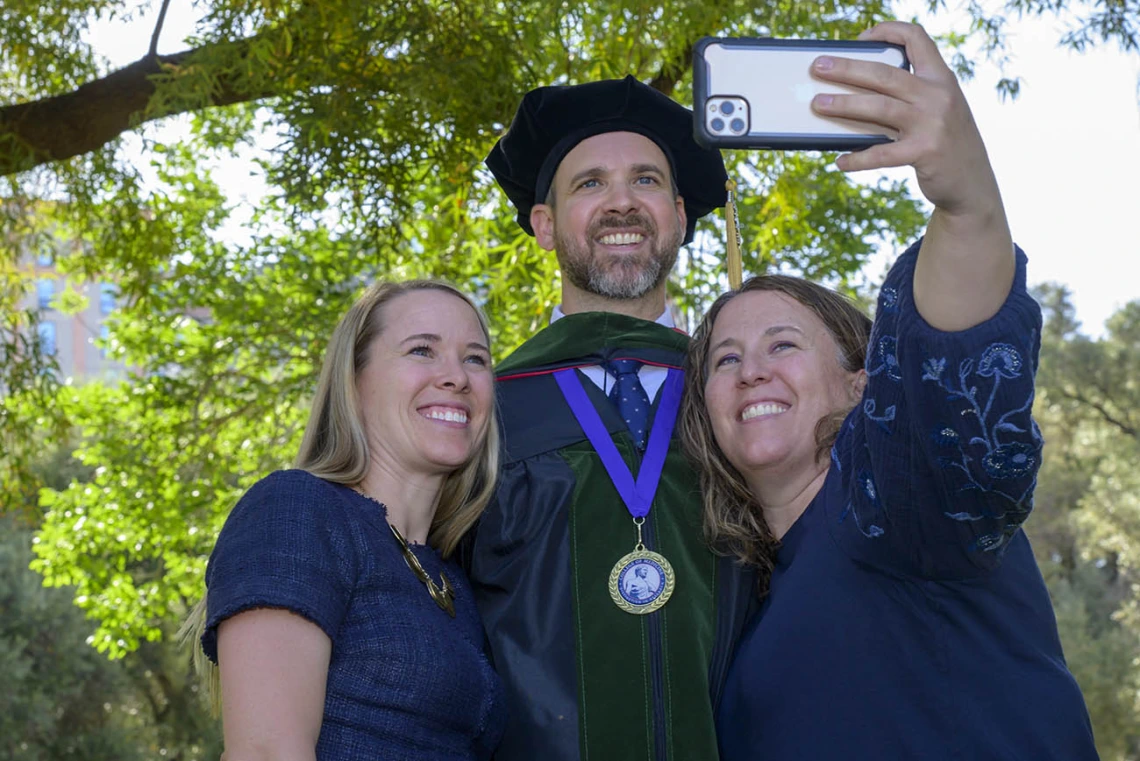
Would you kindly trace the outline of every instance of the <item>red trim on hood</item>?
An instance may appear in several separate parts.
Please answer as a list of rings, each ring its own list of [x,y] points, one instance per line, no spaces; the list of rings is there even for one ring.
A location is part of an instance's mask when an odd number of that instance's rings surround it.
[[[498,382],[550,374],[563,369],[573,369],[598,366],[598,363],[585,363],[583,364],[573,365],[548,369],[522,372],[501,376],[495,379]],[[612,359],[635,359],[647,365],[669,369],[682,369],[680,366],[669,364],[642,360],[636,357],[625,357],[617,356]]]

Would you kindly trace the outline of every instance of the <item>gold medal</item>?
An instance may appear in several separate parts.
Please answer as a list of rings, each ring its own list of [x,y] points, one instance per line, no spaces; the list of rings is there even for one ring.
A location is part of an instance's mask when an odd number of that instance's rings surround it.
[[[625,612],[641,615],[660,609],[672,595],[675,585],[675,575],[669,561],[659,553],[647,550],[641,540],[641,528],[644,518],[634,520],[638,530],[638,541],[633,551],[627,554],[617,561],[610,573],[608,588],[614,603]]]
[[[623,557],[614,565],[609,578],[609,590],[614,603],[624,611],[634,614],[645,614],[658,610],[668,601],[675,587],[674,572],[668,560],[658,553],[642,549],[636,549]]]

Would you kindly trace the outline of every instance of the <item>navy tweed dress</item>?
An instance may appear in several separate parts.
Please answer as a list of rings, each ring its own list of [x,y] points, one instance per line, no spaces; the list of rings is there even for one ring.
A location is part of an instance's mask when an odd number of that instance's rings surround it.
[[[362,759],[461,761],[489,759],[502,734],[506,719],[503,688],[486,655],[485,636],[467,580],[455,561],[444,562],[430,546],[411,545],[419,560],[433,580],[444,570],[455,589],[455,618],[440,609],[408,568],[385,519],[383,507],[347,487],[333,484],[299,470],[275,472],[252,486],[228,517],[211,556],[206,574],[208,617],[202,645],[209,658],[217,660],[216,626],[226,618],[252,608],[279,608],[293,611],[319,626],[332,640],[323,722],[315,754],[319,761]]]

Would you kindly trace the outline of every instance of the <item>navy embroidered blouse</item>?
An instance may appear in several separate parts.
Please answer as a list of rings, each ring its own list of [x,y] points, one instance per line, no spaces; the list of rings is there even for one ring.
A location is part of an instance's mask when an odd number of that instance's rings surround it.
[[[453,761],[489,758],[506,725],[503,687],[485,655],[485,637],[467,580],[454,561],[444,562],[432,548],[413,544],[413,551],[433,580],[444,570],[455,591],[455,619],[439,608],[407,566],[387,523],[382,507],[347,487],[333,484],[299,470],[276,472],[251,487],[228,518],[209,561],[207,575],[208,622],[202,645],[207,655],[216,661],[218,623],[246,609],[268,607],[288,609],[317,624],[332,640],[323,721],[315,755],[319,761],[362,759]]]
[[[718,715],[718,734],[724,761],[955,759],[974,761],[1087,761],[1097,758],[1084,701],[1064,662],[1049,596],[1021,525],[1029,514],[1043,440],[1030,417],[1041,322],[1039,307],[1026,292],[1025,256],[1019,251],[1014,289],[997,316],[964,332],[948,333],[933,329],[916,313],[911,290],[917,243],[895,264],[881,291],[867,359],[868,383],[861,405],[848,416],[832,451],[832,465],[820,493],[783,539],[766,600],[738,646]]]

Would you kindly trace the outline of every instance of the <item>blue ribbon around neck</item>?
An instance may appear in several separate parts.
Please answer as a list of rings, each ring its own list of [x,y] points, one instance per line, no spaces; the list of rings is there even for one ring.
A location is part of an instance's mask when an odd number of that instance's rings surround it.
[[[618,451],[598,413],[591,402],[574,368],[555,371],[554,376],[567,402],[587,437],[599,455],[605,468],[632,517],[641,518],[648,514],[661,477],[670,441],[678,414],[683,388],[683,371],[670,368],[661,392],[661,399],[650,432],[645,454],[636,480]]]

